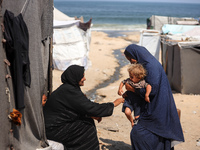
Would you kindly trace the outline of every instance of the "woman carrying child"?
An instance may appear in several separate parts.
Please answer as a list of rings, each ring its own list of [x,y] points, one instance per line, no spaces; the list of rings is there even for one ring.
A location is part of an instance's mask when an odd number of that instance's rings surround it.
[[[147,71],[147,75],[144,80],[152,86],[152,88],[149,96],[150,100],[150,103],[143,103],[141,107],[140,117],[137,124],[133,126],[131,133],[131,141],[133,150],[170,150],[174,149],[174,146],[179,143],[184,142],[183,132],[181,126],[176,107],[170,86],[166,75],[162,66],[154,56],[150,54],[150,53],[146,48],[133,44],[131,44],[126,48],[124,53],[126,57],[132,64],[137,63],[142,64]],[[146,92],[146,88],[134,88],[127,84],[126,85],[126,89],[136,93],[133,98],[142,101],[144,97]]]

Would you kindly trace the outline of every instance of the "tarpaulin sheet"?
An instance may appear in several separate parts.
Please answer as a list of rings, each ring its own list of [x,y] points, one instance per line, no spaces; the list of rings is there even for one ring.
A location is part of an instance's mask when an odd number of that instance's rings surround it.
[[[176,25],[167,24],[163,25],[162,29],[162,33],[165,34],[182,34],[191,30],[195,28],[200,28],[200,26],[190,25]]]
[[[144,46],[159,62],[160,43],[160,32],[156,30],[142,30],[140,35],[140,39],[139,44],[140,46]]]
[[[54,68],[60,70],[64,71],[67,67],[74,64],[82,66],[84,66],[86,70],[91,64],[89,57],[90,42],[91,36],[91,30],[89,29],[86,31],[84,31],[77,26],[75,21],[65,21],[62,23],[66,24],[66,22],[69,22],[68,26],[62,26],[62,28],[54,28],[54,36],[53,34],[54,39],[53,58],[53,62]]]
[[[162,51],[164,59],[162,62],[163,62],[163,66],[167,75],[170,84],[172,89],[183,94],[200,94],[200,80],[199,76],[200,72],[199,65],[200,67],[200,41],[192,42],[180,42],[172,43],[174,44],[164,41],[162,41]]]
[[[17,126],[10,121],[8,117],[9,113],[15,108],[15,105],[12,80],[8,77],[7,82],[5,78],[8,73],[5,68],[6,64],[2,61],[7,57],[4,55],[4,49],[1,43],[0,48],[0,60],[1,58],[0,70],[1,74],[0,79],[0,94],[1,100],[0,111],[1,115],[0,130],[1,135],[0,138],[0,149],[4,150],[8,149],[23,150],[31,150],[42,149],[49,150],[51,149],[48,145],[45,133],[43,114],[42,101],[42,97],[43,93],[48,92],[47,82],[49,81],[48,75],[49,56],[50,58],[49,52],[53,30],[53,0],[7,0],[3,2],[1,8],[1,16],[3,16],[6,9],[14,13],[15,16],[19,15],[21,12],[24,20],[27,26],[29,35],[29,56],[30,62],[31,82],[31,88],[24,86],[24,98],[25,108],[21,111],[22,115],[22,124],[19,126]],[[3,40],[2,34],[0,34],[0,40]]]

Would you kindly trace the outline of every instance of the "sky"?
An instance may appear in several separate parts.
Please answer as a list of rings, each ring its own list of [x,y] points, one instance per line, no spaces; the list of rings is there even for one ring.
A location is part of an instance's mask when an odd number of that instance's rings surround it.
[[[133,1],[146,2],[164,2],[179,3],[196,3],[200,4],[200,0],[72,0],[75,1],[131,1],[135,2]],[[73,1],[71,0],[61,0],[64,1]],[[60,1],[58,0],[53,0],[56,1]]]

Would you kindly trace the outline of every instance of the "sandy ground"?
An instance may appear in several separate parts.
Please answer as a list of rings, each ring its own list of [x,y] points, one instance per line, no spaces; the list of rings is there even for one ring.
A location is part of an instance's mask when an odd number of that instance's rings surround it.
[[[132,33],[128,33],[126,37],[122,37],[114,38],[109,37],[103,32],[92,31],[91,47],[89,56],[92,64],[90,68],[85,72],[86,78],[85,86],[82,87],[83,92],[86,92],[94,88],[101,83],[108,79],[114,74],[115,68],[119,65],[117,59],[113,56],[113,51],[117,49],[121,49],[123,55],[124,48],[133,42],[138,42],[140,37],[138,33],[134,32]],[[100,123],[95,122],[97,127],[98,136],[101,150],[127,150],[131,149],[130,134],[131,129],[131,125],[123,113],[121,112],[122,104],[115,108],[112,116],[103,118]],[[175,150],[200,150],[200,146],[196,146],[197,142],[200,138],[200,95],[186,95],[178,93],[173,93],[176,105],[181,111],[181,122],[185,139],[185,142],[175,146]],[[121,81],[128,76],[127,70],[127,66],[120,68],[121,78],[101,89],[97,89],[96,93],[103,98],[99,103],[107,102],[111,102],[120,97],[117,94],[118,87]],[[61,84],[60,80],[60,76],[63,71],[53,70],[53,89],[55,89]]]

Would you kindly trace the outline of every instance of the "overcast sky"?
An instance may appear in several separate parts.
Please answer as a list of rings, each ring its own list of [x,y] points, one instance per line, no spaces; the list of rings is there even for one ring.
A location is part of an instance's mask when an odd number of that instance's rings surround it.
[[[169,2],[184,3],[199,3],[200,5],[200,0],[61,0],[64,1],[131,1],[135,2],[133,1],[144,2]],[[53,0],[56,1],[62,1],[60,0]]]

